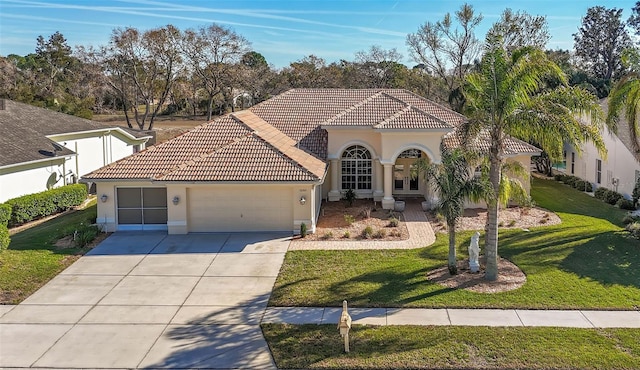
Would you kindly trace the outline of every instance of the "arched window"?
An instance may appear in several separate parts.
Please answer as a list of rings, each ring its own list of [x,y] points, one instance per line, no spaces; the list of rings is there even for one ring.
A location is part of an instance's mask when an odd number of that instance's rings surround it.
[[[341,161],[342,177],[342,189],[369,190],[372,188],[372,162],[370,152],[362,146],[358,145],[355,145],[348,148],[343,152]]]

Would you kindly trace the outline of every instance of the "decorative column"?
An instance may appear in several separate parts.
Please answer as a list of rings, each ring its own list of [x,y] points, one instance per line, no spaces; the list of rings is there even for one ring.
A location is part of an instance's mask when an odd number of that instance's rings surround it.
[[[330,162],[331,184],[331,188],[328,194],[328,201],[338,201],[342,198],[341,195],[340,190],[338,186],[339,175],[338,173],[339,159],[331,159]]]
[[[383,184],[383,167],[381,164],[379,159],[374,160],[374,173],[375,179],[374,184],[375,188],[373,193],[374,201],[378,201],[378,202],[382,200],[384,195]]]
[[[394,209],[395,201],[392,195],[392,187],[393,183],[392,178],[393,164],[384,164],[384,196],[382,202],[383,209]]]

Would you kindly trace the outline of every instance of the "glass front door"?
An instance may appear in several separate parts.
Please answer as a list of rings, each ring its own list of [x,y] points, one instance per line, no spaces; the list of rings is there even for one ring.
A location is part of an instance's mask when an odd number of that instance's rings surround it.
[[[411,173],[414,166],[415,159],[411,158],[398,158],[394,167],[393,177],[394,181],[394,193],[399,194],[406,194],[419,193],[420,184],[419,177],[412,177]]]

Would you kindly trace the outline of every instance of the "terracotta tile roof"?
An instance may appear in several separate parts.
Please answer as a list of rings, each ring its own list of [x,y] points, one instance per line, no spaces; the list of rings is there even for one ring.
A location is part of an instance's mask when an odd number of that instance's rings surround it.
[[[367,126],[380,130],[395,129],[436,129],[445,132],[452,130],[466,121],[465,117],[444,107],[404,90],[390,89],[293,89],[244,111],[233,113],[200,126],[178,137],[110,165],[84,176],[85,180],[114,179],[142,179],[166,181],[320,181],[325,177],[328,140],[327,131],[321,127],[334,125]],[[527,154],[533,149],[526,144],[512,140],[510,145],[516,150],[521,149]],[[449,134],[445,139],[452,145],[460,145],[459,140]]]
[[[541,149],[515,138],[507,136],[504,141],[506,155],[516,155],[523,154],[536,155],[540,154]],[[489,132],[485,130],[480,133],[469,145],[483,153],[488,153],[491,142]],[[442,140],[443,146],[448,149],[464,146],[461,132],[457,130],[445,135]]]

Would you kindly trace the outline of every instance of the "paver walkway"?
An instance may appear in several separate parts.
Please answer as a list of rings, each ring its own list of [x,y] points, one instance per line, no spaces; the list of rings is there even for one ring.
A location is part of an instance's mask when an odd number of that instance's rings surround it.
[[[411,249],[425,247],[434,243],[436,239],[435,234],[423,211],[419,202],[415,202],[407,201],[405,210],[403,213],[409,235],[409,239],[400,241],[359,240],[341,241],[309,241],[297,239],[292,241],[288,250],[332,250],[373,249]]]

